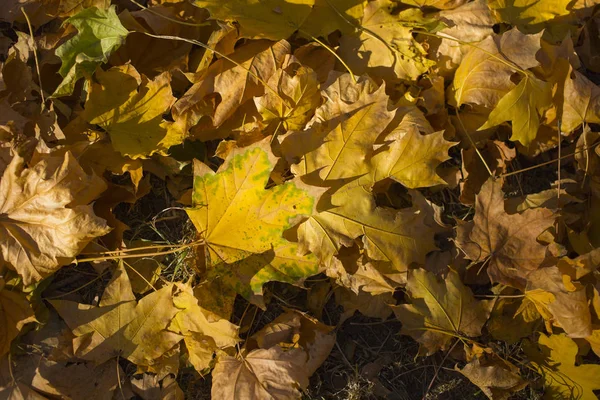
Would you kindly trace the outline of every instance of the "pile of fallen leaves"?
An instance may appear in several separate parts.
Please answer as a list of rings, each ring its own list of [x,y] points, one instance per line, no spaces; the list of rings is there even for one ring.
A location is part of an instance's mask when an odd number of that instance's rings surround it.
[[[340,327],[356,312],[375,319],[400,321],[400,332],[418,342],[418,358],[440,354],[489,398],[504,399],[527,390],[557,399],[595,399],[600,382],[600,306],[600,86],[600,3],[596,0],[148,0],[3,0],[0,13],[0,393],[2,399],[87,398],[183,398],[182,373],[211,378],[213,399],[285,399],[302,397],[312,376],[331,354]],[[162,199],[164,209],[144,218],[130,218],[132,210]],[[255,316],[275,302],[286,306],[258,323]],[[168,233],[160,229],[157,221],[174,221]],[[293,302],[281,297],[287,291],[296,291]]]

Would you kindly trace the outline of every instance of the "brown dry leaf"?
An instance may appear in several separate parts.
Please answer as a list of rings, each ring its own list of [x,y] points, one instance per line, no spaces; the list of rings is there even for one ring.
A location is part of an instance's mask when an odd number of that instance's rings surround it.
[[[394,293],[395,289],[400,284],[393,280],[399,274],[401,283],[405,283],[405,277],[393,268],[390,262],[370,260],[364,256],[361,256],[356,246],[351,248],[342,247],[339,253],[334,261],[326,271],[327,276],[336,280],[336,284],[351,290],[355,293],[360,293],[361,289],[366,292],[376,295],[387,293]]]
[[[336,302],[344,308],[344,312],[340,318],[340,324],[347,319],[351,317],[358,311],[363,315],[371,318],[375,318],[385,320],[392,314],[392,310],[390,306],[394,304],[395,301],[392,293],[384,293],[376,295],[365,291],[361,289],[357,293],[343,287],[339,287],[334,290]]]
[[[36,321],[33,311],[29,302],[23,293],[6,288],[4,279],[0,277],[0,319],[2,322],[0,325],[0,357],[9,351],[12,340],[16,338],[25,324]]]
[[[548,257],[548,246],[538,242],[537,237],[554,224],[555,215],[551,210],[540,208],[526,210],[519,214],[508,215],[504,209],[504,202],[501,182],[489,179],[483,186],[476,198],[475,215],[473,222],[458,225],[456,243],[469,259],[475,262],[486,262],[488,275],[492,281],[523,289],[526,283],[527,275],[541,266]]]
[[[264,40],[251,42],[238,48],[232,53],[227,56],[240,65],[235,65],[230,60],[221,59],[212,64],[183,96],[175,104],[173,108],[175,117],[182,117],[188,113],[191,119],[196,122],[204,115],[202,111],[198,112],[198,105],[207,101],[206,97],[220,94],[220,101],[211,115],[213,125],[217,127],[223,124],[242,104],[256,96],[260,96],[267,91],[261,82],[267,82],[270,78],[283,63],[285,57],[290,51],[290,44],[284,40],[276,43]]]
[[[74,257],[92,240],[109,232],[106,222],[94,215],[90,204],[106,187],[104,181],[95,175],[87,175],[71,154],[67,152],[62,156],[48,156],[29,168],[25,168],[23,159],[16,155],[5,171],[0,182],[0,236],[4,239],[0,244],[1,258],[22,276],[24,285],[36,282],[51,274],[64,265],[71,263]]]
[[[464,204],[470,205],[475,203],[475,198],[484,183],[488,180],[490,176],[475,149],[471,148],[462,151],[462,174],[463,178],[460,183],[461,192],[460,201]],[[508,162],[512,161],[516,156],[516,150],[508,147],[505,143],[496,140],[492,141],[487,141],[484,148],[479,150],[485,161],[496,177],[506,172]]]
[[[447,35],[452,38],[471,43],[476,43],[493,34],[493,26],[495,21],[492,17],[489,9],[485,0],[477,0],[462,5],[454,9],[441,11],[437,14],[437,18],[444,22],[448,27],[440,30],[438,33],[441,39],[435,38],[434,41],[439,41],[432,55],[434,59],[437,63],[436,67],[439,73],[444,76],[451,76],[461,62],[465,54],[469,51],[470,46],[458,43],[454,40],[442,38]]]
[[[406,288],[411,298],[412,304],[403,304],[393,307],[394,312],[403,325],[400,333],[409,335],[421,344],[420,354],[430,355],[439,350],[444,350],[449,347],[455,336],[461,336],[476,337],[481,335],[481,330],[489,316],[488,303],[475,300],[470,289],[462,283],[458,274],[451,269],[444,281],[424,269],[409,270]]]
[[[110,0],[42,0],[40,1],[44,8],[44,12],[48,15],[60,18],[66,18],[74,15],[87,8],[94,7],[104,10],[108,9],[111,2]]]
[[[212,388],[211,392],[212,398],[225,400],[246,399],[268,400],[275,399],[295,399],[301,397],[301,391],[308,386],[309,377],[306,365],[308,355],[302,348],[295,348],[285,350],[279,346],[275,346],[268,349],[256,349],[251,351],[246,355],[240,355],[233,357],[226,355],[220,355],[212,373]]]
[[[52,304],[76,336],[73,342],[76,357],[100,363],[119,355],[139,365],[152,365],[156,359],[174,346],[182,339],[180,335],[167,331],[167,326],[179,310],[173,306],[172,294],[173,288],[170,284],[144,297],[136,303],[127,274],[122,263],[118,263],[113,273],[113,277],[106,288],[98,307],[64,300],[50,300]]]
[[[169,376],[165,377],[162,381],[155,375],[144,373],[140,378],[132,377],[131,382],[133,392],[140,396],[144,400],[184,400],[184,393],[179,386],[176,380]]]
[[[507,400],[517,392],[525,388],[529,384],[519,376],[519,370],[513,365],[505,361],[498,361],[486,362],[476,358],[461,369],[454,368],[469,379],[473,384],[477,385],[488,398],[494,400]]]
[[[130,392],[127,385],[120,385],[118,377],[124,373],[115,359],[99,365],[71,358],[64,361],[53,361],[48,354],[48,341],[28,341],[26,346],[36,347],[36,351],[25,354],[15,353],[9,358],[12,363],[10,371],[5,378],[0,372],[0,397],[4,399],[18,400],[33,399],[71,399],[110,400],[119,393],[127,397]]]
[[[542,316],[550,322],[564,329],[571,338],[584,338],[592,335],[592,322],[585,285],[575,282],[569,282],[568,287],[564,282],[564,278],[558,267],[541,268],[529,274],[527,288],[525,292],[526,297],[532,301]]]
[[[326,325],[304,313],[292,310],[288,310],[251,337],[261,349],[267,349],[279,345],[283,347],[300,347],[305,350],[308,355],[308,357],[305,367],[310,377],[316,371],[329,355],[335,343],[336,337],[333,331],[334,327]]]
[[[193,45],[187,42],[154,38],[143,34],[165,35],[183,38],[200,40],[204,42],[211,27],[200,25],[209,17],[206,11],[193,6],[190,2],[181,1],[179,2],[148,5],[150,10],[140,10],[131,12],[124,10],[120,13],[119,18],[124,27],[131,32],[122,46],[112,54],[109,60],[112,65],[120,65],[131,63],[138,72],[152,78],[165,71],[187,70],[189,55]]]

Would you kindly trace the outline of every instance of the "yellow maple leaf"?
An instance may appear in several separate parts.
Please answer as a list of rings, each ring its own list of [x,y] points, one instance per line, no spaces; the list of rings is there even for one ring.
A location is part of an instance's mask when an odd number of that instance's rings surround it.
[[[271,171],[275,164],[275,158],[270,151],[267,139],[246,148],[233,150],[217,173],[208,173],[195,177],[193,197],[194,208],[187,209],[188,215],[205,241],[209,260],[209,275],[218,278],[247,298],[261,304],[262,285],[269,281],[282,281],[296,284],[319,271],[315,257],[299,255],[297,244],[282,238],[283,232],[297,223],[298,218],[312,214],[314,198],[291,181],[265,190]]]
[[[527,147],[536,137],[540,126],[540,115],[551,106],[552,99],[551,86],[547,83],[531,75],[527,74],[515,88],[502,97],[494,109],[490,114],[485,124],[478,129],[484,130],[508,121],[512,121],[512,135],[509,140],[522,142],[520,143]]]
[[[166,329],[178,310],[173,304],[172,296],[173,286],[168,285],[143,297],[139,302],[135,299],[128,276],[121,261],[117,264],[112,277],[103,294],[98,307],[65,300],[51,300],[50,302],[67,324],[75,336],[73,340],[73,349],[77,357],[98,363],[102,363],[114,357],[121,356],[138,365],[152,365],[154,361],[180,341],[183,337]]]
[[[476,301],[471,291],[462,283],[458,274],[451,270],[445,280],[441,280],[432,273],[423,269],[415,269],[408,272],[407,288],[412,300],[412,304],[405,304],[393,307],[395,313],[402,323],[402,333],[410,335],[422,345],[420,352],[430,355],[439,350],[447,349],[454,335],[476,337],[481,335],[481,330],[489,316],[489,311],[484,302]]]
[[[600,389],[600,382],[598,378],[600,374],[600,366],[593,364],[576,364],[576,359],[578,352],[578,345],[565,334],[547,336],[542,333],[538,340],[539,349],[531,346],[525,348],[532,364],[543,377],[545,386],[545,394],[551,398],[590,400],[598,399],[593,390]]]
[[[184,139],[183,128],[180,124],[163,120],[162,115],[169,110],[175,101],[171,91],[168,72],[161,74],[151,81],[137,73],[131,64],[112,68],[107,71],[98,70],[96,76],[98,83],[93,83],[86,103],[83,118],[90,123],[99,125],[109,133],[114,148],[122,154],[133,159],[144,158],[155,153],[165,154],[170,147],[181,143]]]
[[[262,116],[264,122],[269,123],[274,121],[282,125],[284,130],[296,130],[303,129],[306,123],[311,118],[311,112],[319,105],[321,98],[319,94],[317,78],[316,74],[309,68],[300,66],[292,76],[284,69],[278,70],[268,81],[269,85],[277,90],[277,94],[267,90],[263,96],[253,98],[259,112]]]
[[[369,2],[365,8],[358,35],[343,35],[340,41],[339,53],[355,74],[367,73],[390,82],[404,79],[412,80],[424,73],[436,63],[426,58],[426,52],[422,45],[413,39],[412,32],[415,26],[424,26],[427,22],[418,9],[409,9],[397,15],[391,14],[395,4],[389,0],[377,0]]]

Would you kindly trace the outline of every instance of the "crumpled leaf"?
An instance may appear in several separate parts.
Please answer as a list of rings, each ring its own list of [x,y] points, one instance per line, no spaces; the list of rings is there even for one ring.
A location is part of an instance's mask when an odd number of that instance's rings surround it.
[[[489,363],[483,362],[478,358],[465,365],[462,369],[456,369],[474,384],[477,385],[488,398],[494,400],[507,400],[513,395],[527,386],[527,382],[522,379],[518,374],[518,368],[507,362],[501,362],[497,361]],[[507,367],[508,363],[512,368]]]
[[[212,387],[211,394],[212,398],[228,400],[241,399],[267,399],[300,398],[300,389],[307,388],[309,375],[305,365],[307,358],[307,354],[302,348],[294,348],[287,351],[277,345],[268,349],[257,349],[253,350],[243,357],[220,356],[212,373]]]
[[[285,57],[290,51],[290,45],[285,39],[275,43],[264,40],[250,42],[238,48],[227,57],[238,64],[225,59],[216,60],[195,82],[193,86],[181,97],[173,107],[175,118],[187,116],[193,121],[197,121],[204,115],[212,116],[212,124],[216,127],[220,126],[242,106],[254,97],[262,95],[267,92],[260,80],[267,82],[283,64]],[[218,92],[222,100],[214,109],[209,99],[205,105],[205,98],[213,95]],[[220,139],[232,134],[229,128]],[[199,139],[207,140],[203,135]]]
[[[411,297],[411,304],[403,304],[392,307],[397,317],[402,323],[401,333],[409,335],[421,344],[420,353],[430,355],[439,350],[444,350],[448,348],[456,335],[474,337],[480,336],[482,328],[489,316],[489,310],[485,303],[475,300],[470,289],[462,283],[458,274],[451,269],[446,278],[442,281],[432,273],[420,268],[409,270],[406,288]]]
[[[147,295],[138,302],[136,301],[126,272],[122,263],[118,263],[111,280],[107,286],[98,307],[65,300],[50,300],[51,303],[73,332],[73,347],[76,356],[83,359],[101,363],[119,355],[138,365],[152,365],[154,361],[180,341],[183,337],[165,329],[179,310],[174,307],[172,296],[173,286],[169,285]]]
[[[183,400],[185,397],[184,393],[179,386],[177,382],[173,377],[169,376],[165,377],[161,382],[158,376],[144,373],[141,378],[132,377],[131,381],[132,385],[132,390],[144,400],[157,400],[161,399],[170,400]]]
[[[294,225],[298,218],[312,214],[314,199],[311,195],[291,181],[265,190],[269,175],[275,164],[275,158],[271,153],[267,139],[249,147],[232,151],[217,173],[208,173],[195,177],[193,198],[194,208],[186,210],[191,220],[206,242],[209,261],[209,273],[213,273],[239,293],[249,299],[253,298],[260,304],[263,284],[270,281],[282,281],[295,284],[299,283],[305,278],[318,272],[319,268],[314,257],[298,255],[298,245],[281,237],[283,232]]]
[[[190,361],[199,373],[208,368],[216,350],[235,346],[240,340],[238,336],[239,327],[200,306],[198,300],[194,295],[191,286],[182,284],[176,284],[180,291],[173,297],[173,303],[179,310],[170,324],[169,329],[184,336],[184,341],[190,355]]]
[[[360,75],[369,72],[370,75],[392,82],[404,79],[413,80],[433,66],[434,62],[426,58],[426,51],[420,43],[413,39],[412,32],[415,27],[426,28],[430,20],[425,19],[420,11],[416,9],[409,9],[402,12],[398,15],[394,15],[390,12],[394,7],[394,3],[389,0],[377,0],[369,2],[365,8],[363,17],[360,23],[360,35],[343,35],[340,41],[339,53],[354,73]]]
[[[249,342],[256,341],[258,347],[265,349],[273,347],[278,345],[284,347],[299,347],[305,350],[308,356],[305,367],[309,376],[313,374],[327,358],[335,343],[336,337],[332,326],[328,326],[309,316],[301,312],[292,310],[288,310],[258,332],[252,336]]]
[[[456,243],[471,261],[486,263],[488,275],[492,281],[519,288],[524,288],[528,274],[537,269],[542,265],[547,256],[547,246],[538,242],[537,238],[540,234],[553,225],[555,217],[553,212],[545,208],[528,209],[519,214],[508,215],[504,209],[504,202],[501,182],[489,179],[483,186],[476,198],[475,215],[473,223],[458,224]]]
[[[564,329],[571,338],[584,338],[592,334],[592,320],[585,286],[577,282],[572,282],[565,286],[563,275],[556,266],[535,270],[528,276],[529,282],[524,295],[533,302],[540,313],[547,320]]]
[[[437,18],[444,22],[448,27],[441,29],[438,33],[441,37],[439,45],[435,49],[434,53],[430,54],[437,62],[436,69],[438,69],[440,74],[445,76],[455,71],[465,55],[469,52],[470,46],[458,43],[454,40],[442,38],[447,35],[453,38],[469,43],[475,43],[480,42],[488,36],[493,34],[493,26],[495,21],[492,17],[486,0],[477,0],[475,1],[466,3],[454,9],[441,11],[437,14]]]
[[[82,11],[66,20],[78,30],[78,34],[73,37],[56,49],[56,55],[62,59],[62,65],[59,72],[63,80],[54,92],[53,97],[69,95],[73,92],[76,83],[80,78],[91,76],[99,65],[108,61],[108,55],[120,47],[124,42],[129,32],[122,26],[116,13],[116,6],[111,6],[107,11],[93,7],[83,9]]]
[[[300,398],[302,390],[307,389],[308,379],[319,367],[328,356],[335,342],[335,335],[331,333],[333,327],[327,326],[300,312],[288,310],[248,339],[243,349],[234,357],[224,354],[219,355],[213,373],[212,397],[221,399],[259,399]]]
[[[593,400],[598,399],[592,390],[600,389],[600,382],[597,378],[600,374],[600,366],[593,364],[576,364],[578,351],[578,345],[564,334],[548,336],[542,333],[538,340],[538,349],[530,345],[526,352],[533,365],[544,379],[545,393],[550,398],[574,398],[584,400]]]
[[[348,178],[355,178],[369,171],[368,158],[373,152],[376,139],[393,117],[393,113],[388,110],[388,97],[385,93],[384,85],[369,95],[362,96],[348,108],[345,114],[336,116],[317,111],[318,118],[327,120],[322,123],[315,123],[309,130],[292,132],[283,138],[282,149],[287,158],[292,159],[303,155],[303,160],[291,170],[298,175],[309,175],[317,171],[322,181],[331,181]]]
[[[512,121],[512,135],[509,140],[518,141],[526,147],[536,138],[540,124],[540,115],[551,106],[551,86],[547,83],[533,76],[527,75],[522,79],[520,83],[502,98],[490,114],[485,124],[478,129],[484,130],[500,124],[506,121]]]
[[[316,214],[300,225],[298,229],[299,242],[303,247],[316,255],[322,263],[329,266],[342,246],[351,247],[354,243],[354,239],[361,238],[367,255],[372,259],[391,262],[393,270],[405,272],[411,263],[423,263],[428,252],[436,249],[433,238],[435,230],[425,222],[431,214],[428,210],[418,203],[411,208],[398,210],[382,207],[377,207],[373,196],[360,185],[351,189],[338,191],[331,200],[332,207]]]
[[[0,319],[2,322],[0,325],[0,357],[9,351],[12,340],[16,338],[25,324],[36,321],[33,311],[29,302],[23,293],[6,289],[4,279],[0,278]]]
[[[163,73],[151,81],[141,75],[129,64],[104,71],[99,70],[96,74],[97,82],[92,85],[82,117],[90,123],[99,125],[109,133],[113,147],[122,154],[133,159],[144,158],[155,153],[165,154],[170,147],[183,142],[183,127],[178,123],[163,120],[162,116],[172,106],[175,101],[171,91],[169,73]]]
[[[95,215],[90,204],[106,187],[104,181],[95,175],[87,175],[68,151],[62,156],[48,156],[29,168],[24,168],[24,160],[16,154],[5,171],[0,182],[0,235],[3,239],[0,243],[1,259],[22,276],[24,285],[29,285],[48,276],[63,266],[69,264],[90,241],[109,232],[106,222]]]
[[[297,130],[302,129],[311,117],[311,111],[315,109],[319,104],[321,99],[318,89],[317,75],[311,69],[301,66],[292,74],[288,73],[285,69],[278,70],[269,80],[269,86],[277,90],[277,94],[267,90],[263,96],[254,98],[255,104],[265,123],[277,122],[286,130]]]

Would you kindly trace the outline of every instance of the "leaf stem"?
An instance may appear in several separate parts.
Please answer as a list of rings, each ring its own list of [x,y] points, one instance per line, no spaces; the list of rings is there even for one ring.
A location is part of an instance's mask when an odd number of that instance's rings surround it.
[[[199,240],[197,241],[182,245],[177,245],[177,247],[173,249],[165,251],[161,251],[153,253],[132,254],[122,255],[111,255],[85,258],[81,259],[75,259],[74,263],[78,264],[79,263],[97,261],[105,261],[115,259],[121,259],[141,257],[150,257],[159,255],[163,255],[172,254],[178,252],[187,248],[205,244],[203,240]],[[104,254],[103,252],[98,254]]]
[[[468,131],[462,121],[458,108],[455,108],[457,118],[470,143],[474,149],[476,153],[484,165],[486,169],[490,176],[495,178],[495,177],[487,163],[482,154],[477,147],[476,144]]]
[[[496,178],[502,178],[514,175],[532,170],[543,166],[552,164],[559,161],[576,155],[587,150],[590,150],[600,145],[600,141],[594,144],[583,148],[570,154],[564,155],[559,158],[538,164],[532,166],[508,173],[501,174]]]
[[[166,16],[153,10],[152,9],[141,4],[134,0],[128,0],[131,2],[136,5],[142,9],[168,21],[183,25],[194,27],[199,27],[210,26],[211,22],[195,23],[191,23],[172,18]]]
[[[299,32],[304,34],[308,36],[313,40],[324,48],[332,54],[344,67],[349,73],[352,79],[355,84],[357,83],[357,80],[354,74],[351,69],[341,57],[331,48],[326,44],[317,38],[301,30],[298,30]]]
[[[42,79],[40,69],[37,52],[37,45],[35,41],[34,35],[31,23],[29,18],[23,7],[21,7],[21,11],[25,17],[28,27],[32,44],[32,49],[33,51],[36,70],[38,77],[39,86],[40,90],[40,94],[42,102],[42,110],[46,109],[45,101],[45,97],[43,91]]]

